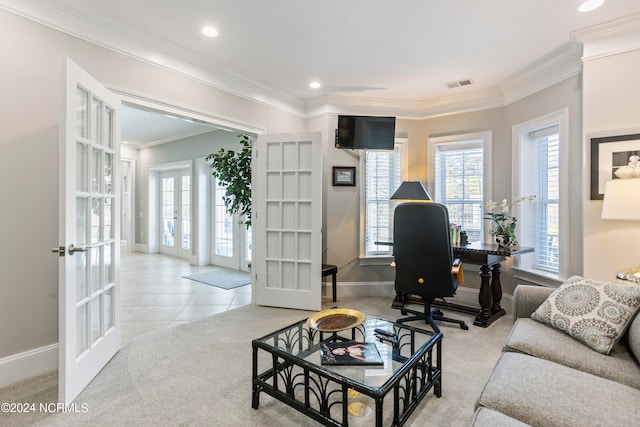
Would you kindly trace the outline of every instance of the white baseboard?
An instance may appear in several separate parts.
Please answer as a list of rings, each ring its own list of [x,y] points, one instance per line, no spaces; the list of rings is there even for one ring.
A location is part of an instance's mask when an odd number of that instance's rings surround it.
[[[149,250],[147,245],[145,244],[140,244],[136,243],[135,246],[135,250],[136,252],[149,253]]]
[[[0,387],[5,387],[30,378],[50,372],[54,371],[58,369],[58,343],[34,349],[0,359]]]

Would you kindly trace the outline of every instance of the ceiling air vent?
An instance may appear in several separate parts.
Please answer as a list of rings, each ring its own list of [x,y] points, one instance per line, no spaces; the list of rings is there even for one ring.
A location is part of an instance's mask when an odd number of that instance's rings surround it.
[[[459,87],[466,86],[473,84],[473,80],[470,78],[466,79],[464,79],[456,81],[444,83],[447,88],[451,89]]]

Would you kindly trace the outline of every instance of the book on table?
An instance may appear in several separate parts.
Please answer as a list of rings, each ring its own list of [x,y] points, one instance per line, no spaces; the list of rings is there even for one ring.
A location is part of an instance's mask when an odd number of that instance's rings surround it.
[[[338,342],[325,342],[321,343],[320,351],[321,365],[384,365],[383,360],[374,342],[342,341]]]

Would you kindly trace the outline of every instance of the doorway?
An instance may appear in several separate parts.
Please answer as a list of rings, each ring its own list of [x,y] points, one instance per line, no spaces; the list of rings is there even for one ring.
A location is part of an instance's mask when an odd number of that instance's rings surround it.
[[[160,173],[159,198],[158,215],[160,222],[159,233],[160,253],[190,259],[191,250],[191,169],[184,169],[167,171]]]

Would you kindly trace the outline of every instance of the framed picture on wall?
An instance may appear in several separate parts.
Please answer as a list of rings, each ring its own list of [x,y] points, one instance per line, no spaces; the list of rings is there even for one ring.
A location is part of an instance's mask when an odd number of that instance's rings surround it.
[[[332,183],[333,186],[355,186],[356,182],[355,183],[356,177],[355,179],[356,167],[333,166]]]
[[[625,135],[591,138],[591,200],[602,200],[604,197],[604,190],[606,182],[613,179],[640,178],[640,134]]]

